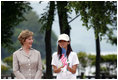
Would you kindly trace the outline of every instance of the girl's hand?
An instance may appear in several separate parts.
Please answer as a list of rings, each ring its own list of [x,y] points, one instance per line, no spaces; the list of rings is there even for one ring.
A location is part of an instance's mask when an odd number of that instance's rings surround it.
[[[63,65],[59,68],[63,68],[64,66]]]
[[[69,71],[73,74],[77,73],[76,72],[77,65],[73,65],[71,69],[71,66],[70,68],[68,64],[67,67],[68,71]]]
[[[54,65],[53,64],[53,69],[55,73],[59,73],[61,70],[61,68],[65,67],[63,66],[62,66],[58,68]]]
[[[67,70],[70,71],[71,67],[70,69],[69,65],[67,65]]]

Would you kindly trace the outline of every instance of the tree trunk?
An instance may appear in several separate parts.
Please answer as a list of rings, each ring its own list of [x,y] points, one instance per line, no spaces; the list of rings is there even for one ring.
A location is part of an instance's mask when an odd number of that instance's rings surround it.
[[[100,79],[100,46],[99,35],[97,33],[97,38],[95,38],[96,42],[96,77],[94,78],[99,79]]]
[[[51,55],[52,51],[51,50],[51,30],[46,31],[48,30],[46,30],[45,36],[45,40],[46,52],[46,77],[45,75],[46,79],[51,79],[52,77],[52,72],[51,59],[52,61]]]
[[[54,1],[50,1],[50,5],[48,19],[47,26],[45,36],[45,40],[46,54],[46,71],[45,78],[47,79],[51,79],[52,77],[52,68],[51,63],[52,57],[51,44],[51,34],[52,24],[54,19],[54,15],[55,3]]]
[[[68,21],[67,17],[68,19],[67,10],[65,7],[67,6],[67,1],[57,1],[57,7],[59,20],[60,32],[60,34],[64,33],[69,35],[70,37],[70,29],[71,29],[69,25]]]

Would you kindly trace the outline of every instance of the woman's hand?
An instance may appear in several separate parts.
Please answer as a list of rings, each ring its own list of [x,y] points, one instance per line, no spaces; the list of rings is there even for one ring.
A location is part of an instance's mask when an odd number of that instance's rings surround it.
[[[73,74],[77,73],[76,72],[77,65],[78,64],[72,66],[72,68],[68,66],[70,65],[67,65],[67,67],[68,71],[69,71]]]

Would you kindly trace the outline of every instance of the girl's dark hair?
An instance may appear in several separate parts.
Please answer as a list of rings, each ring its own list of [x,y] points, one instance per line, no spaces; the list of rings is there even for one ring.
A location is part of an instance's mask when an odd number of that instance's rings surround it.
[[[66,53],[67,57],[67,59],[69,55],[72,50],[71,46],[72,45],[68,44]],[[62,50],[60,46],[58,44],[58,52],[59,60],[61,58],[62,54]]]

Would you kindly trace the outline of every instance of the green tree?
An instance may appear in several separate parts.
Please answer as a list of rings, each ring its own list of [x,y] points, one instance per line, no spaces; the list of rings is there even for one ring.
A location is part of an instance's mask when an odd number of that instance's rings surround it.
[[[40,20],[43,24],[43,27],[42,27],[45,31],[45,42],[46,56],[46,73],[45,78],[50,79],[52,78],[52,69],[51,62],[52,58],[51,55],[52,57],[51,43],[51,38],[52,26],[54,19],[55,4],[55,2],[54,1],[50,1],[49,4],[49,10],[45,13],[47,14],[44,14]]]
[[[32,8],[29,6],[29,2],[19,1],[2,1],[1,4],[1,43],[2,47],[7,47],[8,49],[12,49],[13,45],[12,47],[13,42],[12,42],[11,38],[13,34],[14,28],[18,23],[26,19],[24,18],[23,14],[25,13]]]
[[[3,59],[3,63],[7,64],[5,65],[1,64],[1,74],[8,74],[12,72],[12,67],[13,69],[12,65],[13,59],[12,55]]]
[[[100,72],[105,75],[109,76],[113,76],[112,75],[116,76],[117,72],[117,55],[115,54],[110,54],[106,55],[101,55],[101,61]],[[95,60],[95,55],[93,55],[89,54],[88,57],[88,62],[89,60],[91,64],[88,66],[92,66],[90,67],[95,66],[95,62],[96,58]]]
[[[101,63],[107,65],[105,67],[107,71],[106,70],[106,74],[105,71],[103,71],[105,74],[110,76],[111,75],[117,74],[117,72],[115,71],[117,68],[117,55],[115,54],[110,54],[106,55],[102,55],[101,58]]]
[[[87,54],[84,52],[80,52],[76,55],[78,55],[78,58],[80,62],[80,65],[82,66],[81,70],[82,68],[85,72],[85,67],[87,67],[87,62],[88,62],[87,58]]]
[[[70,31],[71,27],[69,26],[68,19],[68,13],[67,15],[68,9],[66,7],[68,3],[67,1],[57,1],[57,7],[59,20],[60,34],[65,33],[69,35],[70,37]]]
[[[113,43],[118,43],[113,41],[117,41],[116,38],[117,40],[116,36],[115,39],[113,33],[114,27],[116,30],[117,14],[117,2],[115,1],[82,1],[78,2],[80,1],[76,1],[74,2],[70,2],[70,4],[68,8],[70,7],[71,9],[71,7],[74,8],[74,9],[76,13],[76,14],[80,14],[81,15],[81,19],[83,22],[83,26],[86,26],[87,28],[88,29],[93,28],[94,30],[95,35],[96,47],[96,78],[100,78],[100,46],[99,37],[99,35],[101,40],[103,38],[101,37],[107,35],[107,36],[109,40],[113,40],[112,43],[115,42]],[[109,27],[110,24],[113,27]]]
[[[96,58],[96,56],[91,54],[89,54],[88,56],[88,60],[89,58],[91,65],[90,63],[91,68],[93,66],[95,66]]]
[[[13,57],[12,55],[3,59],[3,62],[7,63],[8,67],[9,65],[11,69],[13,66],[12,67]]]
[[[9,68],[3,65],[1,65],[1,74],[6,74]]]
[[[106,76],[117,76],[117,55],[115,54],[109,54],[105,55],[101,55],[101,61],[100,70],[101,76],[105,75]],[[95,67],[96,60],[96,56],[92,54],[88,54],[88,55],[84,52],[80,52],[76,55],[78,55],[78,60],[79,58],[80,63],[79,67],[81,67],[81,64],[84,69],[87,67],[91,67],[89,68]],[[93,74],[95,74],[94,71]],[[80,69],[81,71],[81,68]]]

